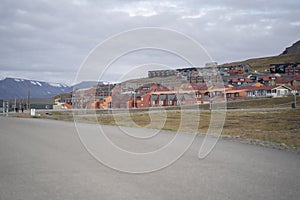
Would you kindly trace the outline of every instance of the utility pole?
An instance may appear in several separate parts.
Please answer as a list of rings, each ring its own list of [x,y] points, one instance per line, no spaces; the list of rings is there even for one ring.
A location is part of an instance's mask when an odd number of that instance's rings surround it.
[[[3,113],[7,113],[5,114],[8,115],[9,109],[9,100],[5,101],[3,101]]]
[[[135,103],[136,94],[135,96],[135,90],[133,94],[134,95],[133,104],[133,108],[137,107],[135,105],[136,101]]]
[[[297,107],[296,104],[296,91],[294,94],[294,101],[295,109]]]
[[[17,101],[15,97],[14,106],[14,112],[17,112]]]
[[[292,92],[294,96],[294,103],[293,108],[294,108],[298,107],[296,105],[296,96],[297,92],[298,91],[294,90]]]
[[[30,110],[30,85],[28,85],[28,89],[27,98],[27,110]]]
[[[111,91],[110,82],[108,82],[108,99],[111,99],[111,101],[108,101],[108,107],[109,109],[113,106],[111,106],[112,102],[112,95]]]

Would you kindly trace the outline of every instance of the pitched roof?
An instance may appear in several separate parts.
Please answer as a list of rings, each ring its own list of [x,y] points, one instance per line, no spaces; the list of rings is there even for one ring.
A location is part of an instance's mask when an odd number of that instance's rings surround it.
[[[263,81],[269,81],[270,79],[270,77],[268,76],[264,76],[262,77],[261,77]]]
[[[232,88],[234,90],[241,90],[248,91],[263,90],[270,90],[278,86],[264,86],[260,87],[248,86],[241,86]],[[230,91],[229,89],[228,91]]]
[[[277,84],[281,84],[288,83],[291,81],[286,79],[285,79],[281,77],[277,77],[279,78],[275,79],[275,83]]]
[[[291,88],[284,85],[280,85],[275,87],[272,89],[276,89],[281,87],[285,88],[289,90],[293,90]]]

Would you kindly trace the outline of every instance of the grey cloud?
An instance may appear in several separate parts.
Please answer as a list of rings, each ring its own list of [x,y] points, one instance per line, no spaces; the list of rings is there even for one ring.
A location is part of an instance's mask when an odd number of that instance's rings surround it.
[[[65,76],[67,72],[74,75],[84,59],[96,45],[113,35],[126,30],[134,28],[152,26],[157,27],[170,28],[183,33],[193,38],[203,45],[214,59],[220,63],[225,62],[239,60],[246,58],[278,54],[287,46],[299,39],[300,25],[300,2],[296,0],[281,1],[277,0],[253,0],[249,1],[231,0],[218,0],[154,1],[115,0],[109,1],[68,0],[56,1],[36,1],[32,0],[18,1],[2,0],[0,7],[0,64],[1,78],[8,74],[18,76],[24,75],[38,79],[42,77],[50,80]],[[127,66],[134,65],[136,60],[140,63],[154,59],[153,54],[147,53],[143,56],[133,57],[131,62],[129,58],[122,65]],[[68,75],[68,82],[72,82],[72,77]],[[114,78],[119,75],[110,75]],[[130,17],[130,12],[135,14]],[[148,17],[142,16],[148,13]]]

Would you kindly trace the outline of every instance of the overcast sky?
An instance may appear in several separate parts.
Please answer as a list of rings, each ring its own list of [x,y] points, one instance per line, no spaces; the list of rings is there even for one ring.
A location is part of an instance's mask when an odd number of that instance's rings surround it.
[[[17,77],[72,84],[81,64],[89,53],[97,45],[113,35],[132,29],[144,27],[158,27],[172,29],[180,32],[194,39],[204,47],[214,61],[220,63],[243,60],[248,58],[278,55],[288,46],[300,39],[300,0],[196,0],[174,1],[155,0],[149,1],[119,0],[102,1],[76,0],[1,0],[0,7],[0,79],[7,77]],[[140,65],[144,63],[158,62],[161,55],[146,51],[136,56],[131,56],[119,63],[127,67],[124,71],[129,70],[130,66]],[[122,71],[118,69],[107,74],[106,81],[115,81]],[[176,59],[171,59],[170,65],[184,66]]]

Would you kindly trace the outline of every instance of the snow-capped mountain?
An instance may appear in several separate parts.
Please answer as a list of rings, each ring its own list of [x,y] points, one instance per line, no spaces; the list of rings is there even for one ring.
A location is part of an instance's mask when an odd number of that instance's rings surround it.
[[[89,81],[84,81],[79,83],[72,86],[69,86],[65,84],[40,81],[34,80],[30,80],[18,78],[6,78],[2,80],[0,80],[0,100],[5,100],[18,98],[27,98],[28,94],[28,89],[30,92],[30,98],[51,98],[59,94],[73,91],[73,89],[78,89],[89,88],[95,85],[99,84],[103,84],[103,82]]]
[[[23,98],[27,98],[28,94],[28,91],[30,91],[30,97],[33,98],[50,98],[58,94],[72,91],[73,87],[70,87],[64,84],[56,83],[51,83],[40,81],[33,80],[29,80],[17,78],[6,78],[2,80],[0,80],[0,99],[6,99]]]

